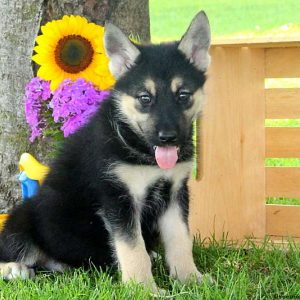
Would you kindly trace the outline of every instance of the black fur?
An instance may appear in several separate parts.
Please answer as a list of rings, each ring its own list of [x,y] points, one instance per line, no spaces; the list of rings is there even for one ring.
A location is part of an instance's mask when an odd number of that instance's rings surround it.
[[[125,238],[134,239],[133,229],[135,225],[136,208],[126,186],[108,174],[112,164],[123,162],[135,165],[157,165],[155,160],[153,146],[161,144],[156,134],[160,128],[174,129],[180,136],[176,144],[180,147],[179,162],[191,160],[193,155],[192,130],[192,122],[183,122],[182,115],[188,104],[176,103],[176,98],[170,90],[170,84],[173,77],[179,75],[184,79],[185,86],[192,92],[203,86],[206,76],[190,63],[177,48],[178,43],[151,46],[137,46],[141,53],[135,65],[118,80],[111,95],[103,104],[90,123],[65,141],[63,149],[51,165],[51,170],[37,196],[14,209],[10,216],[0,237],[0,261],[19,261],[32,245],[40,249],[48,256],[60,262],[76,267],[92,263],[99,266],[111,265],[114,261],[113,250],[110,241],[112,233],[107,230],[107,226],[97,212],[102,211],[112,231],[120,231]],[[149,135],[142,136],[134,131],[120,116],[117,107],[119,93],[125,93],[135,98],[138,90],[142,89],[144,80],[149,77],[154,79],[157,86],[157,95],[151,113],[155,121],[156,130]],[[148,189],[147,195],[141,216],[142,232],[148,250],[152,250],[158,238],[157,220],[169,205],[171,182],[162,178]],[[178,198],[185,222],[187,222],[188,202],[187,179],[182,184]],[[156,201],[155,194],[159,193],[163,201]],[[120,135],[126,139],[127,147],[120,138]]]

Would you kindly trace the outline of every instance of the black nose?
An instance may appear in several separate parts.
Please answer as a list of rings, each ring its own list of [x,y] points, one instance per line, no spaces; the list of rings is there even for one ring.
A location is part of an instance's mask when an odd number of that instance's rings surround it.
[[[160,141],[164,143],[173,142],[177,141],[177,135],[176,131],[159,131],[158,135],[160,140]]]

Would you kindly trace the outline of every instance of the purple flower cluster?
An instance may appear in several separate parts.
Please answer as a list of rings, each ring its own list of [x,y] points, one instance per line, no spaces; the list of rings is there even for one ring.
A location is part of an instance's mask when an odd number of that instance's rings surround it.
[[[69,79],[65,79],[54,93],[50,105],[53,110],[53,117],[55,122],[59,122],[63,124],[61,129],[66,137],[72,134],[85,124],[86,124],[91,117],[96,111],[102,101],[109,95],[109,91],[103,91],[95,89],[92,83],[88,82],[80,78],[75,81]]]
[[[51,98],[50,83],[39,78],[40,77],[35,77],[26,85],[25,90],[25,95],[24,99],[25,103],[25,110],[26,120],[29,125],[31,129],[31,135],[29,139],[32,143],[38,136],[39,138],[42,134],[42,129],[45,127],[46,121],[42,116],[42,112],[43,104]]]
[[[85,124],[97,110],[101,102],[108,97],[109,91],[96,90],[92,83],[88,82],[83,79],[78,79],[74,81],[67,79],[62,82],[58,89],[51,93],[50,88],[50,83],[35,76],[26,86],[25,93],[25,108],[26,120],[31,129],[30,141],[33,142],[37,137],[41,137],[45,128],[49,129],[51,123],[49,119],[53,119],[56,123],[62,124],[61,129],[66,137],[72,134]]]

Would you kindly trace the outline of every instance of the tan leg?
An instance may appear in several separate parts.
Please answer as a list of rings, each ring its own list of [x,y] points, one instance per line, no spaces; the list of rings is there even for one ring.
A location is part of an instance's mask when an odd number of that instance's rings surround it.
[[[153,291],[156,292],[157,288],[152,274],[151,267],[151,263],[150,258],[146,250],[144,241],[140,232],[139,232],[134,240],[128,240],[122,237],[115,237],[114,242],[116,253],[121,270],[122,274],[122,281],[127,282],[133,280],[139,283],[143,283]]]
[[[184,282],[194,277],[200,282],[202,279],[202,275],[197,269],[194,262],[192,254],[192,241],[189,235],[187,224],[183,220],[180,208],[177,203],[173,203],[167,210],[164,215],[160,218],[159,223],[159,227],[166,254],[166,258],[170,271],[170,275]]]

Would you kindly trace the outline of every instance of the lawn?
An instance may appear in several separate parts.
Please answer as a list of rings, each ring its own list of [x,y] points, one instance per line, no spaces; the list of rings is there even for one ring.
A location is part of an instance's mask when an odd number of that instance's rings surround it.
[[[187,0],[150,0],[151,26],[151,35],[153,41],[157,41],[179,39],[189,24],[193,16],[200,10],[205,10],[210,20],[212,31],[213,38],[236,35],[264,35],[285,33],[294,34],[299,34],[300,24],[300,0],[287,0],[283,1],[275,0],[201,0],[197,1]]]
[[[202,285],[196,283],[182,284],[175,280],[171,280],[167,275],[165,266],[161,258],[156,259],[153,269],[156,281],[160,287],[166,290],[169,299],[221,300],[232,299],[300,299],[300,247],[291,242],[284,251],[266,242],[258,246],[249,241],[244,245],[239,247],[226,241],[216,242],[212,240],[207,248],[199,241],[194,244],[194,257],[199,270],[204,273],[210,273],[216,282],[212,286],[208,281],[204,281]],[[149,292],[137,285],[126,286],[120,282],[118,273],[109,274],[93,270],[88,272],[81,270],[74,270],[61,275],[46,273],[41,273],[33,280],[9,282],[0,281],[0,299],[18,300],[37,299],[41,300],[56,299],[90,299],[108,300],[119,299],[128,299],[140,300],[153,299]],[[159,299],[168,299],[162,297]]]

